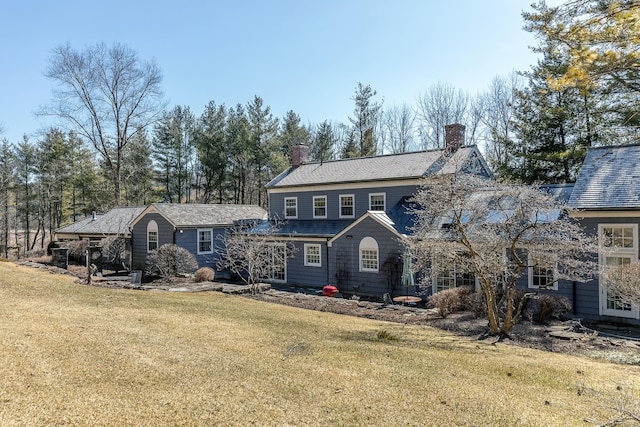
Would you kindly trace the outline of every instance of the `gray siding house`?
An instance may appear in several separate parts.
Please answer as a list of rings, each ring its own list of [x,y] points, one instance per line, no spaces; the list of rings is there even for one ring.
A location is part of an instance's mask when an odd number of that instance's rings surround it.
[[[267,218],[267,211],[258,206],[248,205],[208,204],[168,204],[158,203],[146,207],[137,217],[132,220],[130,225],[132,237],[132,268],[143,269],[149,252],[165,244],[175,244],[184,248],[196,256],[199,267],[209,266],[215,269],[218,258],[216,247],[221,241],[217,238],[239,221],[259,221]]]
[[[626,145],[591,148],[589,149],[569,200],[569,206],[578,211],[572,215],[579,220],[587,232],[598,238],[599,246],[598,260],[601,273],[609,266],[630,263],[639,259],[640,193],[640,145]],[[636,324],[640,324],[640,313],[638,307],[612,297],[607,290],[607,285],[602,276],[585,284],[580,284],[575,288],[576,295],[573,301],[576,313],[580,317]]]
[[[400,282],[404,238],[409,235],[412,218],[408,212],[410,200],[422,183],[424,177],[439,173],[465,172],[491,177],[491,173],[477,146],[464,146],[464,126],[456,124],[446,126],[446,149],[322,162],[308,162],[309,147],[299,145],[292,148],[292,165],[266,185],[269,203],[269,217],[271,221],[282,221],[278,230],[269,232],[276,241],[284,238],[294,242],[297,250],[293,256],[273,263],[279,271],[270,275],[273,282],[321,287],[335,284],[343,293],[381,297],[385,293],[399,295],[407,292]],[[247,233],[261,233],[259,226]]]

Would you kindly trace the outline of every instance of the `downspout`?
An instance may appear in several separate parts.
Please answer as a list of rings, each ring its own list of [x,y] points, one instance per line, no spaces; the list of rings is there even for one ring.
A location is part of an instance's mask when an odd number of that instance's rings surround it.
[[[329,250],[329,242],[330,238],[326,238],[325,246],[326,250],[326,258],[325,256],[326,262],[326,274],[327,278],[326,283],[327,285],[331,285],[330,274],[330,269]]]

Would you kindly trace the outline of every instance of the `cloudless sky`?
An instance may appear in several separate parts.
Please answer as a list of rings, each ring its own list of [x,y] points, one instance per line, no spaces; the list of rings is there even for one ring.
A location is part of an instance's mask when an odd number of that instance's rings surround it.
[[[529,11],[532,0],[250,0],[172,1],[2,0],[0,5],[0,123],[5,128],[1,136],[18,143],[25,133],[35,140],[42,128],[57,124],[34,116],[38,107],[50,102],[53,83],[43,76],[53,47],[67,43],[79,51],[100,41],[109,45],[120,42],[137,51],[140,60],[155,60],[163,72],[163,87],[169,106],[187,105],[197,117],[210,100],[230,106],[247,103],[256,95],[260,96],[275,116],[282,117],[289,110],[296,112],[304,123],[316,124],[326,119],[346,122],[353,111],[352,99],[357,82],[372,86],[386,106],[415,103],[416,97],[438,82],[444,82],[473,94],[486,90],[494,76],[506,76],[514,70],[525,71],[538,60],[528,47],[536,44],[532,34],[523,31],[522,10]]]

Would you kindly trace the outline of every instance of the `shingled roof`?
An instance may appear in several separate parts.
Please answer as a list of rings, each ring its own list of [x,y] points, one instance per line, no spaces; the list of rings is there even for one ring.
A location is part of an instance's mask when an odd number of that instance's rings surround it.
[[[261,220],[267,218],[267,211],[260,207],[255,205],[213,204],[181,204],[157,203],[149,206],[144,213],[154,210],[162,215],[176,227],[192,228],[197,227],[232,226],[236,221],[249,220]]]
[[[64,227],[60,228],[54,231],[59,238],[78,237],[119,235],[126,236],[130,236],[129,226],[133,219],[137,217],[146,207],[117,207],[103,214],[94,215]]]
[[[569,206],[576,209],[640,209],[640,145],[626,145],[624,146],[612,146],[592,148],[589,149],[569,200]]]
[[[490,172],[476,146],[461,147],[451,155],[446,155],[445,150],[435,150],[339,160],[334,161],[309,163],[287,169],[266,185],[266,188],[303,186],[319,184],[388,180],[417,178],[436,173],[451,173],[469,166],[469,160],[476,159],[485,171],[479,171],[489,176]]]

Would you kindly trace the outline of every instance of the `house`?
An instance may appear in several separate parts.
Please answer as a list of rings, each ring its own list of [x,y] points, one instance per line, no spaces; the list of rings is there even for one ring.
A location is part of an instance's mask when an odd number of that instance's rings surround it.
[[[187,250],[196,256],[199,267],[209,266],[215,269],[218,258],[216,247],[219,236],[240,221],[259,221],[267,218],[267,211],[258,206],[248,205],[216,204],[182,204],[159,203],[150,205],[140,212],[131,222],[129,226],[132,234],[132,268],[143,269],[149,252],[165,244],[175,244]]]
[[[331,284],[338,287],[342,293],[375,296],[380,297],[386,293],[398,295],[408,292],[401,285],[403,240],[411,231],[410,200],[427,176],[438,173],[466,172],[488,177],[492,175],[478,148],[464,145],[464,126],[459,124],[445,126],[446,145],[444,149],[322,162],[308,162],[309,148],[302,145],[292,147],[292,165],[266,185],[269,203],[269,217],[271,221],[282,221],[277,229],[268,231],[277,246],[286,239],[295,245],[296,251],[292,257],[284,257],[285,251],[274,251],[273,270],[267,279],[272,282],[321,287]],[[247,233],[264,233],[265,227],[256,227]]]
[[[78,240],[89,240],[90,243],[98,242],[106,237],[120,236],[130,240],[131,236],[129,226],[132,220],[138,216],[145,208],[143,207],[117,207],[104,214],[96,214],[94,211],[91,216],[55,230],[55,237],[57,241]]]
[[[601,272],[610,266],[630,263],[639,259],[640,191],[640,145],[625,145],[590,148],[587,154],[569,200],[569,206],[577,211],[572,215],[578,219],[588,233],[598,238],[599,248],[598,260]],[[607,289],[606,283],[601,275],[597,279],[578,286],[573,300],[577,308],[576,314],[582,317],[604,321],[609,320],[636,324],[640,324],[639,308],[611,296]]]

